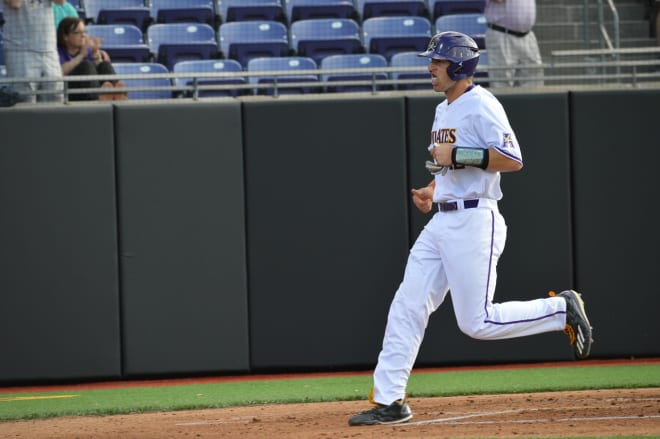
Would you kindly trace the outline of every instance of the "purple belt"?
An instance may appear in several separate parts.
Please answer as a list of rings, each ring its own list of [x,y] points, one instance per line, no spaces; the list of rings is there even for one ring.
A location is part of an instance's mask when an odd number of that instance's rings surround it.
[[[449,202],[442,202],[438,203],[439,210],[442,212],[446,212],[458,210],[460,208],[459,203],[455,201]],[[466,209],[474,208],[478,207],[479,203],[479,199],[468,199],[463,201],[463,208]]]

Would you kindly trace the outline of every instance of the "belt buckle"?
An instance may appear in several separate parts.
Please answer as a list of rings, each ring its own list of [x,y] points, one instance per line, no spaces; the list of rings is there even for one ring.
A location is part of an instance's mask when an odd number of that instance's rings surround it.
[[[446,212],[458,210],[458,203],[454,201],[452,202],[447,202],[439,203],[439,208],[441,212]]]

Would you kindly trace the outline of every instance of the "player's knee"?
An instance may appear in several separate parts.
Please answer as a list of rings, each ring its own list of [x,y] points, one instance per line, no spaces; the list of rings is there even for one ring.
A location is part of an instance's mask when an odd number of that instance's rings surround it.
[[[479,327],[475,325],[471,322],[458,322],[458,326],[462,333],[472,338],[479,338]]]
[[[458,326],[461,331],[466,335],[474,339],[483,340],[489,339],[488,330],[487,326],[481,321],[469,321],[467,322],[458,322]]]

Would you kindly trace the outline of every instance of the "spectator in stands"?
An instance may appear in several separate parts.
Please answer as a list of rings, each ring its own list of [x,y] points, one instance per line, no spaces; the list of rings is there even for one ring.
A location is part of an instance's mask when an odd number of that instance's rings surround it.
[[[57,4],[53,3],[52,7],[54,16],[55,28],[56,30],[58,28],[59,24],[63,18],[68,17],[79,17],[78,13],[75,7],[65,0],[63,4]]]
[[[536,7],[535,0],[487,0],[485,11],[488,27],[485,38],[485,42],[489,57],[489,67],[496,67],[488,72],[491,87],[524,86],[543,86],[543,70],[532,65],[542,65],[542,60],[536,37],[532,29],[536,20]],[[498,67],[508,67],[508,69],[498,69]],[[523,67],[524,65],[533,66],[528,68]]]
[[[57,45],[61,67],[61,72],[64,76],[75,75],[114,75],[115,71],[108,54],[100,48],[102,43],[102,39],[92,37],[86,34],[84,21],[76,17],[65,17],[60,23],[57,30]],[[127,98],[127,94],[114,92],[98,94],[94,93],[76,94],[71,94],[70,100],[74,101],[87,100],[122,100]],[[101,84],[97,79],[89,81],[69,81],[68,88],[105,88],[124,87],[123,82],[105,81]]]
[[[4,40],[5,61],[8,77],[17,78],[59,78],[62,74],[58,61],[53,13],[51,3],[61,4],[66,0],[3,0],[5,5],[3,14],[5,21],[3,28]],[[63,85],[60,80],[41,82],[26,82],[18,83],[13,87],[20,95],[22,101],[31,102],[61,102]],[[37,96],[36,91],[48,92]]]

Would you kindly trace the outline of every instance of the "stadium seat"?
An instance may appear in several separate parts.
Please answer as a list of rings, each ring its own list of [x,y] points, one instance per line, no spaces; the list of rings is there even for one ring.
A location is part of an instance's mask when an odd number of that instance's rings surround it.
[[[289,46],[288,31],[285,25],[276,21],[236,21],[221,24],[218,32],[220,49],[224,57],[236,60],[243,66],[247,66],[248,60],[258,57],[266,57],[289,56]]]
[[[483,13],[486,5],[486,0],[429,0],[429,9],[432,16],[432,20],[436,20],[439,16],[461,13]]]
[[[173,73],[223,73],[242,72],[243,68],[237,61],[228,59],[220,60],[204,60],[182,61],[175,64]],[[243,85],[247,83],[243,76],[232,76],[230,77],[203,77],[199,78],[191,77],[178,77],[174,79],[175,86],[181,87],[193,85],[195,81],[199,86],[212,85]],[[238,96],[248,94],[250,89],[232,87],[231,89],[213,90],[205,90],[201,89],[197,91],[196,97]],[[185,97],[195,97],[195,90],[183,92]]]
[[[150,87],[171,87],[172,84],[170,79],[164,77],[158,78],[120,78],[125,84],[128,89],[128,99],[168,99],[172,98],[172,90],[130,90],[131,88]],[[145,75],[169,73],[167,67],[161,64],[155,63],[114,63],[113,65],[117,75]]]
[[[256,89],[256,94],[264,94],[268,95],[279,94],[294,94],[317,93],[323,89],[318,85],[319,79],[318,74],[313,73],[295,74],[296,71],[302,71],[317,70],[318,66],[314,60],[308,57],[301,57],[293,56],[291,57],[280,57],[254,58],[249,61],[247,67],[247,72],[287,71],[287,75],[279,75],[267,74],[249,77],[249,82],[253,84],[283,84],[276,89],[274,86],[266,88]],[[286,83],[301,83],[303,82],[311,84],[292,87],[287,87]]]
[[[0,65],[4,66],[5,65],[4,58],[3,38],[3,36],[2,29],[0,29]]]
[[[374,73],[371,69],[388,67],[388,63],[384,56],[377,54],[348,54],[346,55],[334,55],[323,58],[320,65],[320,71],[332,69],[337,70],[337,72],[325,73],[321,73],[321,80],[325,82],[348,81],[362,81],[389,80],[387,73]],[[390,89],[390,86],[369,83],[364,85],[326,85],[326,92],[359,92]],[[364,72],[342,72],[341,69],[365,69]]]
[[[153,23],[204,23],[215,27],[215,13],[213,0],[149,0],[150,4],[150,15]]]
[[[289,23],[305,19],[334,18],[342,18],[358,20],[359,16],[352,0],[285,0],[285,8]]]
[[[145,32],[151,21],[149,8],[145,5],[144,0],[84,0],[84,5],[86,13],[86,17],[94,24],[133,24]]]
[[[82,0],[68,0],[68,4],[69,3],[75,8],[77,13],[78,13],[79,18],[85,20],[87,15],[83,4]],[[2,22],[0,19],[0,26]]]
[[[356,21],[349,19],[308,19],[293,22],[290,27],[291,39],[291,49],[298,56],[311,57],[318,65],[324,57],[331,55],[363,53],[365,51],[360,33],[360,28]]]
[[[485,35],[487,27],[487,22],[485,16],[479,13],[468,13],[464,14],[456,14],[440,16],[435,22],[436,32],[453,31],[461,32],[470,36],[474,39],[480,49],[485,49]]]
[[[426,0],[357,0],[356,4],[358,13],[360,14],[362,21],[372,17],[389,16],[416,16],[429,17]]]
[[[479,61],[477,66],[477,70],[475,73],[474,77],[480,80],[478,83],[483,86],[487,87],[491,84],[487,81],[488,77],[488,71],[482,68],[489,66],[488,55],[488,50],[479,50]]]
[[[147,33],[148,45],[156,61],[164,65],[170,70],[179,61],[217,58],[219,54],[215,31],[210,25],[202,23],[160,23],[150,25]]]
[[[286,23],[285,11],[280,0],[218,0],[216,6],[223,22],[244,21],[277,21],[282,23]]]
[[[141,30],[133,25],[115,24],[99,25],[89,24],[86,28],[87,33],[92,36],[102,38],[103,40],[103,48],[109,55],[113,62],[149,62],[151,56],[149,48],[144,42],[143,34]]]
[[[432,26],[430,22],[427,18],[414,16],[408,17],[375,17],[365,20],[362,24],[364,45],[368,52],[380,54],[384,56],[389,60],[393,54],[401,52],[412,51],[416,51],[421,52],[426,48],[432,35]]]
[[[418,72],[413,72],[395,71],[390,74],[392,79],[396,81],[402,81],[395,84],[398,90],[431,90],[430,75],[428,71],[429,59],[424,57],[419,57],[417,51],[413,52],[405,52],[394,54],[390,61],[390,67],[394,68],[399,67],[417,67],[421,70]],[[425,80],[425,83],[415,84],[408,84],[402,83],[406,80],[412,79],[419,80]]]

